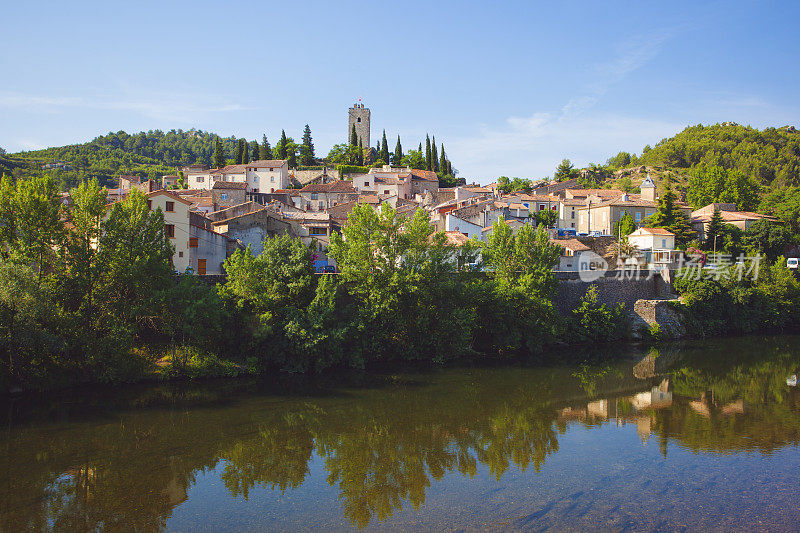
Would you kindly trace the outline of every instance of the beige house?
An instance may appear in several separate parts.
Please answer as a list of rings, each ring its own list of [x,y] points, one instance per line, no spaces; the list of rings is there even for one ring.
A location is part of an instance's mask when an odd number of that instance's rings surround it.
[[[247,184],[242,182],[231,182],[217,181],[213,186],[211,193],[213,201],[213,211],[217,211],[232,206],[241,204],[246,202],[246,190]]]
[[[585,206],[577,209],[578,217],[578,224],[577,229],[579,233],[588,233],[598,232],[603,235],[612,235],[614,226],[626,212],[632,216],[637,225],[656,212],[657,208],[656,202],[642,199],[636,195],[624,194],[607,200],[595,197],[587,197]]]
[[[358,193],[350,180],[340,180],[324,184],[318,183],[309,184],[299,191],[301,200],[300,208],[309,211],[324,211],[330,208],[357,199]]]
[[[709,225],[712,217],[715,211],[719,211],[725,224],[730,224],[744,231],[754,223],[762,220],[766,220],[772,223],[780,223],[779,219],[770,216],[752,212],[737,211],[737,204],[723,203],[713,203],[692,212],[691,217],[692,226],[698,234],[699,239],[704,240]]]
[[[190,265],[189,247],[190,233],[190,202],[166,190],[159,190],[146,195],[148,206],[151,210],[159,209],[163,212],[166,233],[175,249],[172,260],[174,270],[182,274]]]

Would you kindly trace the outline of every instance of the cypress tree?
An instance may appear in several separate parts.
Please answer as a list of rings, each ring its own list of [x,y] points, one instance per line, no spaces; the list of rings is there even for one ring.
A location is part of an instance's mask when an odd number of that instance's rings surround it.
[[[390,164],[388,145],[385,130],[383,132],[382,139],[380,157],[384,162],[386,164]]]
[[[445,151],[443,143],[442,142],[441,149],[440,160],[439,167],[442,173],[443,174],[447,175],[447,161],[445,153]]]
[[[257,141],[251,141],[250,144],[250,162],[255,161],[259,159],[259,145]]]
[[[362,142],[362,141],[359,137],[358,144],[358,159],[359,165],[363,165],[364,163],[364,152]]]
[[[720,238],[723,234],[723,228],[724,222],[720,210],[715,210],[713,215],[705,232],[705,238],[704,247],[708,250],[713,250],[714,246],[715,236],[717,239],[717,250],[721,244]]]
[[[439,164],[436,145],[435,140],[435,136],[433,136],[431,144],[431,163],[432,167],[431,170],[438,173],[439,171]]]
[[[312,165],[314,160],[314,146],[309,125],[306,123],[302,139],[302,144],[300,149],[301,153],[301,165]]]
[[[284,130],[282,130],[281,137],[278,144],[276,147],[280,159],[283,160],[287,159],[287,138]]]
[[[421,154],[422,152],[422,145],[420,141],[418,148],[418,150]]]
[[[430,138],[426,133],[426,148],[425,152],[426,170],[430,171],[433,167],[432,168],[431,155],[432,157],[431,148]]]
[[[243,150],[242,163],[245,164],[250,162],[249,146],[249,143],[243,140],[242,141]]]
[[[225,166],[225,159],[224,148],[222,143],[218,135],[215,140],[214,161],[214,166],[217,168],[221,168]]]
[[[353,124],[352,127],[350,138],[350,142],[351,146],[357,146],[358,144],[358,137],[356,131],[355,124]]]
[[[449,160],[447,160],[447,174],[453,176],[452,169],[451,161]]]
[[[262,143],[260,147],[259,154],[259,159],[264,160],[271,160],[273,157],[271,148],[266,135],[264,134],[262,139]]]
[[[402,146],[399,135],[397,136],[397,142],[394,153],[394,164],[400,166],[403,158]]]
[[[244,140],[240,138],[237,142],[237,147],[236,151],[235,164],[240,165],[238,164],[242,164],[242,162],[244,154]]]

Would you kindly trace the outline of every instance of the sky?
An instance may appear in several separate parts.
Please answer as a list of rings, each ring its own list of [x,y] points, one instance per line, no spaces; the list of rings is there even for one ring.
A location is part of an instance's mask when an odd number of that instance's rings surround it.
[[[11,152],[83,142],[110,131],[197,129],[258,140],[265,133],[274,145],[282,129],[298,140],[306,123],[310,125],[318,156],[347,139],[347,109],[360,99],[372,112],[372,146],[385,129],[392,150],[399,134],[405,150],[416,147],[430,132],[444,147],[453,165],[468,182],[490,183],[500,176],[535,178],[551,176],[560,160],[568,157],[577,167],[603,162],[621,150],[637,153],[692,124],[731,121],[756,127],[800,125],[800,40],[797,33],[800,2],[740,1],[692,2],[539,1],[250,2],[164,2],[10,2],[3,6],[0,41],[0,146]]]

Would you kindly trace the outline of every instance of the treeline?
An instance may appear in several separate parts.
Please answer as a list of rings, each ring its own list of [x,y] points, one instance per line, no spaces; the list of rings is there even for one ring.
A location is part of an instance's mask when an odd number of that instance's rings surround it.
[[[344,166],[380,166],[388,164],[435,172],[439,180],[440,187],[452,187],[466,183],[465,178],[456,178],[457,170],[453,169],[451,161],[446,154],[444,144],[437,147],[435,136],[426,135],[425,148],[419,143],[417,149],[409,149],[405,154],[399,134],[393,151],[390,152],[385,130],[374,148],[362,146],[362,141],[357,135],[353,124],[348,143],[334,145],[326,159],[326,163]]]
[[[161,211],[149,212],[145,197],[135,191],[107,212],[105,191],[95,182],[84,183],[70,192],[74,207],[64,212],[53,179],[35,178],[14,184],[4,177],[0,191],[0,353],[2,360],[0,379],[7,386],[42,387],[88,381],[131,380],[154,374],[214,375],[278,371],[317,372],[333,367],[365,367],[379,362],[416,360],[440,363],[463,356],[503,356],[540,351],[562,340],[609,340],[625,334],[622,309],[601,307],[591,293],[572,319],[563,319],[556,313],[551,299],[555,286],[552,269],[561,252],[544,231],[526,226],[515,233],[501,220],[481,252],[492,275],[462,272],[464,265],[475,261],[476,245],[454,248],[431,224],[423,209],[407,220],[385,205],[379,213],[365,204],[355,207],[342,236],[334,235],[329,251],[340,267],[341,275],[315,275],[312,250],[299,240],[284,236],[266,240],[262,255],[240,250],[226,261],[227,284],[212,288],[195,276],[174,276],[170,262],[174,251],[166,234]]]

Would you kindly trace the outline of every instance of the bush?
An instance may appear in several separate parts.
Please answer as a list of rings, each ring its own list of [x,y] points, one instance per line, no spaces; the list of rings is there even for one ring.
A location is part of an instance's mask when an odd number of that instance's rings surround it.
[[[598,304],[596,285],[592,284],[587,290],[578,308],[573,310],[572,323],[573,330],[578,338],[586,342],[593,341],[606,342],[626,338],[628,330],[628,319],[625,313],[623,304],[618,304],[614,306],[607,306],[603,304]]]

